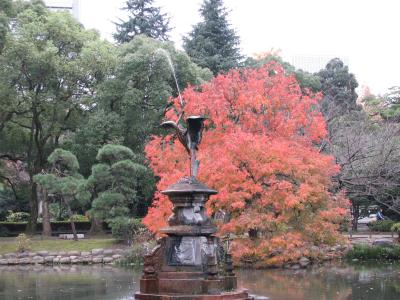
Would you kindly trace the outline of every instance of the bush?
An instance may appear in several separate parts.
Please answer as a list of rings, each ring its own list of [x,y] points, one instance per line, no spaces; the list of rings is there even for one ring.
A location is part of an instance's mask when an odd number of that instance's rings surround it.
[[[29,238],[24,234],[19,234],[16,239],[17,245],[17,252],[22,252],[29,251],[31,247],[31,242]]]
[[[6,217],[6,221],[9,222],[21,222],[28,221],[30,216],[30,214],[25,212],[12,212],[10,211],[8,216]]]
[[[400,246],[386,247],[375,246],[363,245],[355,245],[352,249],[347,252],[346,257],[350,259],[371,260],[376,259],[374,260],[379,260],[386,259],[393,260],[400,259]]]
[[[131,245],[133,240],[135,236],[145,229],[145,226],[142,224],[140,219],[131,219],[119,217],[120,218],[115,218],[109,222],[109,226],[111,227],[113,237],[118,240],[120,241],[124,241]]]
[[[371,222],[367,226],[371,229],[370,230],[378,232],[387,232],[391,231],[391,228],[395,222],[391,220],[383,220],[379,221]]]
[[[120,263],[123,265],[141,265],[143,264],[145,255],[149,254],[151,251],[156,245],[156,241],[154,239],[153,241],[142,243],[135,243],[129,250],[129,252],[125,252],[123,260]]]
[[[89,218],[88,217],[84,215],[74,214],[72,217],[73,221],[76,222],[89,222]]]
[[[0,226],[0,237],[9,237],[10,235],[10,231],[5,227],[1,225]]]

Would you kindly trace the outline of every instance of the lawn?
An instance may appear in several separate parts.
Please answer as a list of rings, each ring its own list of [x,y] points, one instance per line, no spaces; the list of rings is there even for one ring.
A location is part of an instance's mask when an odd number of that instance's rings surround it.
[[[35,237],[31,239],[31,244],[30,251],[34,252],[42,250],[55,251],[87,251],[98,248],[125,248],[126,245],[117,243],[115,239],[109,238],[100,238],[86,239],[77,241],[69,240],[63,240],[56,238],[42,239],[39,237]],[[0,254],[3,254],[12,252],[16,252],[16,243],[15,238],[0,238]]]

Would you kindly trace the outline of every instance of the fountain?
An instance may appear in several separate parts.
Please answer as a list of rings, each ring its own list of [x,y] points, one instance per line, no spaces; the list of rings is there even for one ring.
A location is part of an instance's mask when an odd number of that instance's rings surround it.
[[[176,183],[168,187],[162,193],[168,196],[173,205],[173,212],[168,221],[168,226],[160,230],[165,236],[160,239],[158,245],[149,255],[145,256],[143,273],[140,283],[140,291],[135,294],[135,299],[143,300],[164,299],[253,299],[245,289],[237,290],[237,280],[233,271],[231,254],[227,253],[224,259],[224,270],[220,272],[217,251],[219,240],[214,234],[218,231],[206,214],[205,204],[211,195],[217,194],[217,191],[210,188],[198,181],[197,176],[199,162],[196,158],[196,152],[202,136],[204,117],[198,116],[191,116],[186,119],[187,129],[172,121],[163,122],[162,126],[176,130],[179,141],[183,144],[190,156],[191,168],[190,176],[182,178]]]

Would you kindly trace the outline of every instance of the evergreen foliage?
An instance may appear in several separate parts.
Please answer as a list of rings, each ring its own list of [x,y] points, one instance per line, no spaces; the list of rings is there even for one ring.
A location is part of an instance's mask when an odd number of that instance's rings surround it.
[[[239,66],[242,59],[239,46],[241,42],[235,31],[231,28],[227,19],[228,15],[227,11],[223,6],[223,0],[204,0],[200,10],[201,15],[203,19],[200,23],[196,24],[188,36],[184,38],[184,48],[187,53],[195,63],[202,67],[210,69],[215,75],[221,72],[226,72],[231,69]]]
[[[105,145],[99,151],[97,157],[98,163],[92,167],[92,173],[87,182],[87,188],[91,191],[93,199],[91,213],[99,219],[107,221],[114,232],[121,232],[120,226],[129,226],[130,221],[129,216],[137,215],[137,208],[139,204],[149,203],[153,193],[154,179],[152,172],[142,164],[137,163],[134,153],[129,148],[119,145]]]
[[[129,19],[116,24],[117,28],[117,32],[113,36],[116,41],[120,43],[125,43],[131,41],[136,36],[142,34],[152,38],[165,41],[168,40],[168,33],[171,29],[169,26],[169,17],[161,12],[160,7],[153,7],[153,0],[128,0],[125,5],[126,5],[123,9],[129,11]]]

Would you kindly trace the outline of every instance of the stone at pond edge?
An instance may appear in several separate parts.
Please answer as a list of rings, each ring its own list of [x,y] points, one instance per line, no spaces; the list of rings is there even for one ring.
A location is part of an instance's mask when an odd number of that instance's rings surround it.
[[[102,255],[104,250],[105,249],[100,248],[98,249],[92,249],[92,252],[91,250],[92,255],[96,256],[97,255]]]
[[[301,257],[298,262],[299,263],[301,267],[305,268],[306,267],[310,264],[310,259],[309,259],[306,257]]]
[[[48,256],[44,258],[46,264],[47,263],[53,263],[54,259],[54,256]]]
[[[33,262],[39,264],[45,263],[44,262],[44,258],[41,256],[34,256],[33,258]]]
[[[93,260],[92,258],[93,263],[102,263],[103,261],[103,257],[97,256],[98,257],[93,257]]]
[[[393,241],[385,239],[379,239],[375,240],[372,244],[373,246],[386,247],[393,247],[394,245]]]
[[[105,249],[103,252],[104,255],[113,255],[114,253],[115,252],[111,249]]]
[[[111,257],[104,257],[103,259],[103,263],[109,263],[113,262],[113,258]]]
[[[60,263],[64,264],[69,263],[71,263],[71,261],[70,257],[64,257],[60,258]]]
[[[43,257],[50,255],[49,254],[49,252],[47,251],[37,251],[37,255]]]
[[[71,257],[74,256],[79,256],[82,254],[78,251],[71,251],[67,252],[67,255]]]

